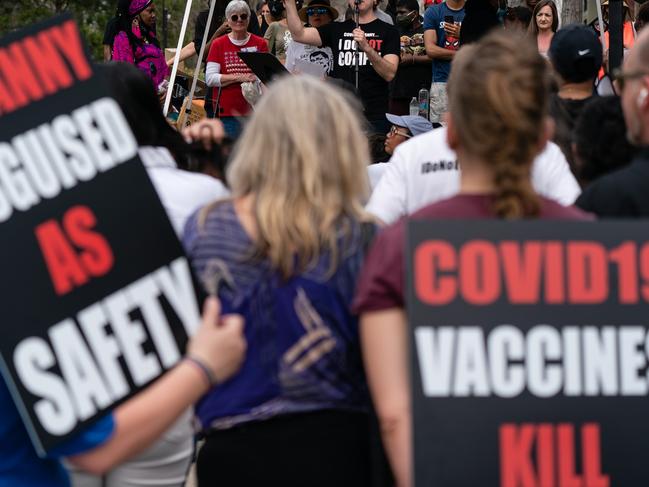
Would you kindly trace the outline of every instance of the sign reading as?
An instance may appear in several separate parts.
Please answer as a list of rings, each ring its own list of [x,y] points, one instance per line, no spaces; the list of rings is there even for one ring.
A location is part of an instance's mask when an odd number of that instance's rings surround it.
[[[180,359],[187,338],[198,324],[200,318],[189,265],[145,170],[137,158],[137,144],[120,109],[99,79],[95,79],[75,23],[65,15],[0,40],[0,229],[4,238],[0,239],[0,298],[3,320],[0,347],[0,367],[38,452],[43,454],[157,378]]]
[[[649,384],[649,232],[646,223],[616,222],[583,223],[550,221],[508,223],[495,221],[455,221],[425,222],[411,221],[408,230],[408,316],[411,332],[412,381],[416,486],[583,487],[630,487],[649,484],[649,469],[644,458],[649,445],[649,422],[647,415]]]

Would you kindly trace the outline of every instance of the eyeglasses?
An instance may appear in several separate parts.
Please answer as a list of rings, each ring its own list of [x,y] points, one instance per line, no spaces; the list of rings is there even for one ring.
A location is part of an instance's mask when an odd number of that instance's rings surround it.
[[[396,126],[392,126],[388,134],[390,136],[400,135],[401,136],[407,138],[411,138],[412,136],[406,133],[402,132],[400,132],[398,128]]]
[[[628,80],[640,78],[647,76],[649,76],[649,71],[637,71],[625,72],[621,69],[618,68],[613,71],[614,83],[616,89],[620,94],[624,89],[625,85]]]
[[[313,7],[311,8],[307,8],[306,12],[307,16],[318,15],[324,15],[329,13],[329,10],[325,7]]]
[[[233,22],[238,22],[240,19],[243,23],[244,22],[248,19],[248,14],[244,13],[239,15],[235,14],[230,17],[230,20]]]

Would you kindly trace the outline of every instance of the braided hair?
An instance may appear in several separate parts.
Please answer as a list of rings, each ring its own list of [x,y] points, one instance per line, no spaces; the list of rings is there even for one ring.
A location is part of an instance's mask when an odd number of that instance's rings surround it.
[[[549,75],[546,63],[538,53],[535,45],[526,38],[502,31],[490,34],[478,43],[464,48],[469,50],[453,66],[449,80],[449,108],[454,123],[458,128],[458,138],[463,148],[469,153],[480,158],[488,163],[492,172],[495,191],[493,211],[497,217],[508,219],[538,216],[541,203],[531,184],[530,177],[532,163],[538,151],[548,108]]]

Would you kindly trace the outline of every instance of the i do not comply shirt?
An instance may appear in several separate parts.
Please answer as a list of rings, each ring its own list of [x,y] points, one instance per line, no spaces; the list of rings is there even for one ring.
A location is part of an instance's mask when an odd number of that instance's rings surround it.
[[[344,22],[333,22],[318,28],[319,33],[323,46],[330,47],[333,53],[334,65],[331,76],[344,81],[353,86],[355,82],[355,60],[356,45],[353,39],[353,31],[356,25],[352,19]],[[383,120],[388,110],[388,91],[389,83],[380,76],[373,68],[366,53],[359,51],[359,95],[363,104],[365,116],[368,120]],[[359,26],[364,32],[370,46],[383,57],[388,54],[400,55],[400,43],[398,29],[380,20],[376,20]]]

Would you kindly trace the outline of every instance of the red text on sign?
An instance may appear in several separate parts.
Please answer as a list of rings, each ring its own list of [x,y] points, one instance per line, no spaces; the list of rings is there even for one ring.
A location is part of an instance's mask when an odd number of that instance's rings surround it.
[[[70,20],[60,25],[56,25],[33,36],[25,38],[0,49],[0,114],[5,114],[23,107],[70,86],[77,80],[82,81],[87,79],[93,74],[86,57],[78,29],[74,21]]]
[[[577,442],[574,425],[570,424],[522,423],[524,424],[504,424],[500,426],[500,464],[501,480],[500,487],[610,487],[610,477],[601,472],[600,428],[598,423],[589,423],[581,425],[581,473],[577,470],[578,459],[576,458]]]
[[[472,240],[458,247],[441,240],[431,240],[419,244],[415,250],[414,257],[415,291],[419,300],[427,304],[437,306],[447,304],[459,297],[471,304],[481,306],[492,304],[502,297],[512,304],[600,304],[606,302],[614,292],[620,304],[637,304],[641,299],[649,303],[649,243],[638,248],[636,242],[628,241],[610,250],[597,241],[528,241],[524,242],[512,241],[493,242],[484,240]],[[610,289],[610,274],[617,272],[617,289]]]
[[[114,261],[113,253],[106,239],[99,233],[93,230],[97,223],[96,218],[91,209],[85,206],[76,206],[69,209],[63,217],[62,225],[54,219],[46,221],[36,227],[35,232],[56,293],[60,295],[64,295],[76,287],[86,284],[91,277],[98,277],[104,275],[112,268]]]

